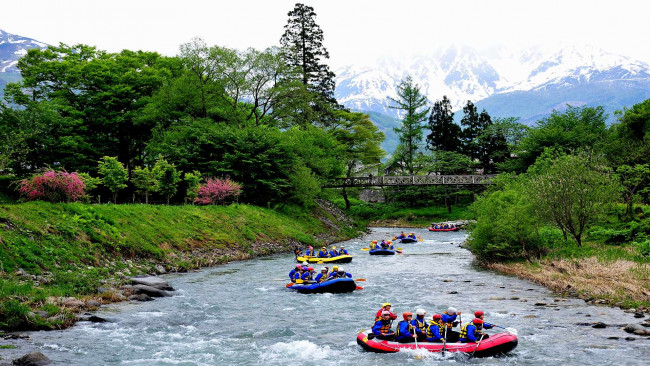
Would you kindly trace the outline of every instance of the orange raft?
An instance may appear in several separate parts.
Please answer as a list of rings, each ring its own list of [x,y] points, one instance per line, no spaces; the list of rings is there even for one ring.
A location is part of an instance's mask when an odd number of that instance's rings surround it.
[[[488,339],[483,339],[480,343],[446,343],[446,346],[442,343],[420,342],[417,343],[417,349],[425,349],[430,352],[441,352],[444,346],[445,352],[459,352],[473,354],[473,357],[489,357],[507,353],[514,349],[518,344],[518,340],[515,335],[508,333],[499,333],[490,336]],[[360,332],[357,337],[357,343],[363,348],[368,351],[379,353],[391,353],[398,352],[402,349],[416,350],[416,343],[400,343],[393,341],[382,340],[375,338],[373,334],[368,335],[368,332]]]

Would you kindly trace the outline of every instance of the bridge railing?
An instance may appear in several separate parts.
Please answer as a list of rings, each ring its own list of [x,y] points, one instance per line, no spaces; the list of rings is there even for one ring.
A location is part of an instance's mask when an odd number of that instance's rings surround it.
[[[482,185],[491,184],[491,179],[497,175],[416,175],[414,176],[376,176],[341,178],[334,178],[327,181],[323,187],[328,188],[357,187],[388,186],[402,186],[425,185]]]

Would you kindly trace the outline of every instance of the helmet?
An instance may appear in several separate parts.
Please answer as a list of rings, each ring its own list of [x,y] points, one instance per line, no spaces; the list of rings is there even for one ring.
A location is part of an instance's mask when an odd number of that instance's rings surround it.
[[[310,271],[313,271],[315,269],[312,267],[308,267],[309,272]]]
[[[373,240],[372,243],[377,243],[378,241],[377,240]]]
[[[300,268],[303,270],[308,270],[308,266],[304,265]]]
[[[295,268],[298,269],[302,268],[301,264],[296,264]]]
[[[426,312],[424,309],[420,308],[416,310],[416,314],[419,316],[423,316],[427,313]]]
[[[320,249],[322,250],[326,250],[326,247],[324,246]]]
[[[392,314],[388,311],[382,311],[381,316],[390,315]]]
[[[345,247],[342,245],[339,247],[342,249]]]
[[[313,249],[313,247],[311,246],[309,246],[308,249]]]
[[[389,244],[393,243],[389,240],[386,242]]]
[[[386,302],[387,303],[383,303],[382,306],[382,307],[391,306],[392,306],[390,303]]]
[[[449,307],[447,311],[447,313],[451,315],[456,314],[457,311],[456,308],[452,307]]]
[[[343,267],[338,267],[338,271],[336,272],[341,273],[345,272]]]
[[[472,323],[476,325],[481,325],[481,326],[483,325],[483,321],[481,319],[477,318],[473,320]]]
[[[479,317],[484,316],[484,312],[482,311],[476,311],[474,314],[476,318],[481,318]]]
[[[330,248],[335,249],[336,249],[336,246],[334,245]]]
[[[443,317],[439,314],[434,314],[432,318],[434,320],[438,320],[442,318]]]
[[[408,316],[412,316],[412,313],[410,312],[405,312],[402,314],[405,321]]]
[[[308,262],[307,261],[303,261],[302,264],[304,266],[308,266]]]
[[[327,267],[323,267],[322,266],[321,271],[328,271]]]

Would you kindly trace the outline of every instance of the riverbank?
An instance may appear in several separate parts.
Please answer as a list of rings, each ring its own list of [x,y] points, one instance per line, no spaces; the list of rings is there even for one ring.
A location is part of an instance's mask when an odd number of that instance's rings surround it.
[[[327,201],[319,201],[317,206],[309,210],[288,206],[278,211],[247,205],[213,206],[192,206],[53,204],[38,202],[0,205],[0,330],[62,329],[71,325],[77,320],[76,314],[107,303],[126,300],[129,293],[120,289],[132,275],[178,272],[271,254],[291,251],[295,246],[318,245],[347,239],[359,235],[359,227]]]

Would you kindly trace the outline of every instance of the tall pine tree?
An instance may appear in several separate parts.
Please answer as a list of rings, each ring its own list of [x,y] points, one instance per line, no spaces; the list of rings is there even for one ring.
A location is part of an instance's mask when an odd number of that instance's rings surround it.
[[[442,101],[435,101],[428,123],[428,127],[431,131],[426,140],[428,149],[434,151],[459,152],[461,149],[461,140],[460,142],[461,128],[453,120],[454,114],[449,99],[444,95]]]
[[[388,97],[395,105],[389,107],[406,112],[400,128],[393,128],[399,138],[402,148],[395,151],[402,151],[403,155],[402,160],[405,166],[403,168],[411,174],[414,172],[413,160],[420,147],[422,136],[423,125],[430,108],[421,109],[428,104],[426,96],[421,94],[419,85],[415,84],[409,75],[397,86],[398,99]]]
[[[482,131],[481,124],[479,120],[479,114],[475,105],[469,100],[463,108],[464,117],[461,120],[461,125],[464,127],[461,135],[463,148],[462,149],[463,153],[468,156],[473,160],[478,159],[479,157],[479,148],[477,139]]]
[[[285,31],[280,40],[285,60],[289,65],[298,69],[302,82],[310,92],[317,93],[325,103],[338,107],[334,94],[335,84],[333,79],[335,75],[326,64],[322,63],[322,59],[329,59],[329,54],[323,43],[323,31],[315,21],[316,13],[312,7],[297,3],[292,11],[288,12],[289,20],[284,27]]]

